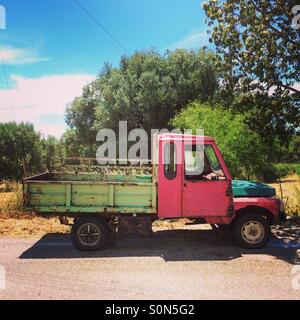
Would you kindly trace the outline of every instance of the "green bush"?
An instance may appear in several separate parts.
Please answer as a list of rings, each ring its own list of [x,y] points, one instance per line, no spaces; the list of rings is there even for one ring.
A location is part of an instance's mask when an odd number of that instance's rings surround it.
[[[276,164],[275,166],[276,174],[278,178],[283,178],[289,175],[294,174],[296,173],[296,169],[295,165],[286,163],[282,163],[280,164]]]
[[[268,166],[263,167],[262,170],[263,176],[263,180],[266,182],[273,182],[279,179],[280,178],[284,178],[290,175],[296,174],[300,175],[300,166],[299,164],[279,163],[280,164],[275,164]]]
[[[258,135],[245,124],[245,120],[243,115],[234,115],[229,110],[225,110],[218,106],[213,106],[206,104],[192,103],[175,117],[171,122],[174,127],[182,129],[191,129],[195,131],[198,129],[204,129],[205,135],[214,137],[222,153],[231,173],[234,178],[259,179],[264,179],[266,176],[274,174],[273,170],[272,162],[268,157],[268,153],[269,147],[264,144]]]
[[[271,164],[268,166],[263,166],[261,170],[262,174],[262,180],[269,183],[277,181],[279,177],[282,177],[279,173],[275,165]]]
[[[284,178],[288,176],[293,174],[297,174],[300,175],[300,166],[299,164],[279,163],[280,164],[275,164],[264,168],[262,169],[263,175],[263,180],[267,182],[272,182],[277,180],[280,178]]]
[[[290,143],[289,148],[287,155],[288,159],[286,160],[290,162],[295,162],[299,164],[297,165],[296,165],[299,171],[300,169],[300,163],[299,165],[300,159],[300,135],[295,135],[292,139]]]

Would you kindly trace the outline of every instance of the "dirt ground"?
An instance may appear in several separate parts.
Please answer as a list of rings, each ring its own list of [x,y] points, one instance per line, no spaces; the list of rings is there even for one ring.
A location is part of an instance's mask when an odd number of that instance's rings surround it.
[[[58,218],[52,218],[48,219],[36,217],[32,218],[22,219],[0,219],[0,237],[20,238],[27,239],[38,239],[49,233],[55,233],[66,234],[70,232],[70,227],[61,225]]]
[[[0,219],[0,264],[5,270],[5,289],[0,290],[0,300],[27,299],[31,300],[74,299],[86,300],[91,299],[113,300],[126,299],[170,299],[174,300],[191,299],[244,299],[255,300],[266,299],[270,300],[283,299],[300,300],[300,289],[297,289],[297,268],[300,264],[300,223],[291,219],[283,226],[277,226],[272,229],[273,235],[267,246],[260,250],[248,250],[240,248],[235,244],[230,235],[213,231],[209,225],[190,225],[188,220],[158,221],[153,226],[153,237],[120,237],[116,243],[108,248],[97,252],[78,252],[72,245],[69,233],[71,228],[61,225],[57,218],[48,219],[37,217],[28,217],[24,219]]]
[[[190,225],[180,229],[154,231],[153,237],[120,238],[114,246],[97,252],[79,252],[73,248],[69,235],[59,234],[49,234],[37,240],[29,239],[14,239],[7,237],[0,238],[0,263],[6,271],[6,287],[0,291],[0,300],[21,299],[73,299],[108,299],[116,301],[120,299],[192,299],[247,299],[251,300],[268,299],[300,299],[300,291],[297,280],[297,269],[300,262],[300,242],[286,230],[274,230],[279,236],[274,235],[266,247],[259,250],[249,250],[238,247],[233,241],[215,233],[207,225],[199,226]]]
[[[62,234],[62,235],[70,233],[70,226],[61,225],[58,218],[52,218],[32,217],[28,217],[24,219],[0,219],[0,237],[20,238],[27,239],[38,239],[48,234]],[[186,218],[185,220],[165,221],[156,221],[153,226],[154,231],[163,229],[166,230],[181,229],[188,221]]]

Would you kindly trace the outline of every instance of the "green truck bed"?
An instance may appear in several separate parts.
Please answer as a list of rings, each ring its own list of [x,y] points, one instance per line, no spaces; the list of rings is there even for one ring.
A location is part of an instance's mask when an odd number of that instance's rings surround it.
[[[44,213],[109,213],[131,213],[157,214],[157,187],[153,180],[152,175],[122,175],[85,174],[46,173],[41,175],[23,180],[26,203],[26,209]]]

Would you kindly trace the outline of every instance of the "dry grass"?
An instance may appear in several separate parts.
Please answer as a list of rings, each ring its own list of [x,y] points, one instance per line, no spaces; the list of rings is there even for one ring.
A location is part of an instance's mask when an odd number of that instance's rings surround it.
[[[22,209],[22,205],[23,201],[22,196],[22,186],[16,182],[12,182],[6,181],[0,185],[0,218],[19,218],[24,217],[24,213]]]
[[[296,175],[293,175],[286,178],[282,179],[281,187],[279,183],[269,184],[272,186],[276,188],[277,194],[279,196],[281,196],[281,192],[282,192],[282,196],[284,201],[286,205],[286,209],[289,216],[296,217],[300,217],[300,176]]]
[[[6,236],[16,238],[39,238],[50,233],[69,233],[70,229],[69,227],[61,225],[57,218],[52,218],[46,219],[37,217],[34,213],[28,212],[24,212],[22,208],[23,199],[22,198],[22,186],[15,182],[6,181],[0,184],[0,236]]]
[[[13,218],[7,219],[0,219],[0,237],[22,238],[27,239],[39,239],[45,235],[52,233],[60,233],[65,234],[70,232],[70,227],[66,226],[60,224],[59,220],[56,218],[49,218],[49,219],[34,217],[30,217],[32,218],[12,219]]]
[[[174,220],[158,220],[154,222],[153,227],[154,230],[162,230],[160,229],[167,230],[180,229],[184,227],[187,224],[191,222],[189,219],[176,219]]]

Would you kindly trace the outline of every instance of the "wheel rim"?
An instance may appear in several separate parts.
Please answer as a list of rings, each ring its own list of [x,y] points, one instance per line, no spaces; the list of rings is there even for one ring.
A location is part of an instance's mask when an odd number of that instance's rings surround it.
[[[258,244],[264,239],[265,235],[265,230],[262,224],[257,221],[247,221],[242,227],[241,232],[243,240],[250,244]]]
[[[101,236],[101,233],[99,228],[96,224],[92,223],[86,223],[84,224],[83,224],[78,228],[77,235],[79,241],[81,245],[86,246],[92,247],[98,244],[100,240]]]

